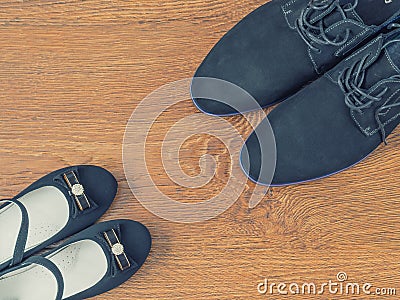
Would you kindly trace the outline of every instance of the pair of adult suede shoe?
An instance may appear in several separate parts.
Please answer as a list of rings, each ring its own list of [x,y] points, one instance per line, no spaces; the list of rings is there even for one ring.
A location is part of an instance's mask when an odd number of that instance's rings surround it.
[[[191,87],[194,104],[202,111],[210,115],[226,116],[267,107],[284,100],[282,104],[272,111],[247,140],[241,154],[241,161],[244,172],[255,182],[275,186],[304,182],[328,176],[348,168],[364,159],[381,144],[399,123],[400,107],[400,32],[395,23],[400,17],[400,1],[390,0],[274,0],[255,10],[241,21],[219,41],[197,70]],[[202,78],[217,78],[234,84],[251,95],[256,101],[248,101],[236,96],[224,101],[204,98],[204,90],[219,89],[212,81],[198,81]],[[276,146],[277,161],[272,181],[268,178],[270,163],[263,163],[267,158],[269,144],[274,141],[263,132],[271,125]]]
[[[147,258],[151,245],[151,237],[146,227],[140,223],[128,220],[117,220],[94,224],[109,208],[117,192],[117,183],[112,174],[102,168],[94,166],[76,166],[55,171],[40,179],[11,200],[0,200],[0,300],[16,299],[21,300],[81,300],[101,294],[118,286],[135,274]],[[69,239],[44,254],[34,254],[72,235]]]

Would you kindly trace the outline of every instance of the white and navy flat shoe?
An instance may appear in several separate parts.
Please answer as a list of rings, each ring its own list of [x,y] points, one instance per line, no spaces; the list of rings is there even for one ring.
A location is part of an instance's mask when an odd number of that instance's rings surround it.
[[[0,274],[0,300],[16,299],[21,300],[79,300],[93,297],[108,291],[120,285],[136,273],[143,264],[148,256],[151,246],[151,235],[145,226],[137,222],[126,220],[115,220],[94,225],[79,233],[57,248],[40,256],[32,256],[19,265],[4,271]]]
[[[106,170],[96,166],[75,166],[53,172],[37,181],[12,199],[0,201],[0,270],[19,264],[25,258],[36,252],[41,250],[50,245],[76,233],[93,224],[105,213],[113,201],[117,191],[117,183],[113,175]]]

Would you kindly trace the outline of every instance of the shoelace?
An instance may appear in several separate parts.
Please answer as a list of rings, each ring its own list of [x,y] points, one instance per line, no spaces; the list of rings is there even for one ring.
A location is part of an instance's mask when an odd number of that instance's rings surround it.
[[[352,110],[362,113],[362,110],[369,108],[375,103],[382,101],[384,95],[385,95],[389,88],[385,86],[381,91],[371,92],[366,89],[362,88],[365,78],[367,67],[367,60],[371,54],[369,53],[360,60],[355,62],[341,73],[338,79],[338,83],[345,95],[345,104]],[[391,108],[400,106],[400,102],[396,103],[383,105],[375,111],[375,119],[381,133],[382,141],[387,145],[387,138],[384,124],[380,117],[380,113]],[[400,75],[393,75],[393,76],[383,79],[376,84],[378,84],[390,81],[395,81],[400,83]],[[381,51],[393,43],[400,42],[400,38],[399,40],[393,40],[388,42],[381,47]]]
[[[344,9],[340,4],[339,0],[330,1],[324,0],[312,0],[308,6],[302,11],[300,16],[297,20],[297,30],[300,36],[313,51],[319,52],[322,51],[311,43],[313,42],[320,45],[325,45],[342,46],[350,39],[350,30],[346,29],[345,35],[342,39],[339,35],[333,39],[328,36],[326,31],[327,29],[324,23],[325,18],[333,12],[335,11],[339,12],[340,16],[342,17],[342,21],[348,19],[346,13],[354,11],[358,4],[359,0],[355,0],[354,4]],[[313,18],[310,16],[316,11],[320,12],[317,17]]]

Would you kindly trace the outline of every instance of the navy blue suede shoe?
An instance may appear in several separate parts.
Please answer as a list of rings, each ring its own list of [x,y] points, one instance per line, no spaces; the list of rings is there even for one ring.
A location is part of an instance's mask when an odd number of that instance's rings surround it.
[[[126,220],[115,220],[94,225],[77,234],[55,249],[40,256],[32,256],[19,265],[4,271],[0,274],[0,299],[37,300],[79,300],[93,297],[108,291],[120,285],[136,273],[148,257],[151,246],[151,235],[145,226],[137,222]]]
[[[268,184],[264,176],[263,161],[268,155],[265,147],[272,141],[267,141],[267,136],[258,130],[265,122],[269,122],[274,133],[277,153],[276,167],[272,185],[284,185],[313,180],[335,174],[356,164],[365,158],[379,146],[382,142],[386,142],[387,138],[400,122],[400,28],[380,35],[328,72],[322,77],[305,88],[274,109],[247,140],[241,156],[243,169],[251,179],[262,184]]]
[[[192,81],[192,97],[196,106],[204,113],[221,116],[234,114],[269,106],[285,99],[295,93],[308,83],[315,80],[342,60],[362,44],[368,42],[380,31],[400,16],[400,1],[364,0],[273,0],[255,10],[243,19],[218,42],[199,67],[194,76],[196,78],[204,77],[221,79],[237,85],[252,95],[257,102],[243,99],[246,103],[237,103],[240,99],[234,99],[226,103],[209,99],[204,99],[205,91],[216,88],[212,80],[207,84],[203,81]]]
[[[110,206],[117,192],[117,183],[113,175],[106,170],[96,166],[74,166],[55,171],[40,179],[12,199],[0,201],[0,270],[20,263],[23,259],[32,254],[43,249],[52,243],[57,242],[95,223],[106,211]]]

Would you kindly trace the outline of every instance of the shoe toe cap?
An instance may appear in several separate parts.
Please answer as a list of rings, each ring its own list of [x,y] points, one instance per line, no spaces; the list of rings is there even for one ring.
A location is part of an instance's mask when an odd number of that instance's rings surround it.
[[[123,245],[128,256],[135,260],[139,267],[145,262],[150,252],[152,240],[149,230],[141,223],[129,220],[125,220],[120,223],[121,236]]]
[[[273,179],[276,163],[276,150],[273,132],[266,118],[247,139],[241,151],[240,158],[242,168],[245,174],[254,182],[265,185],[270,185]]]
[[[113,201],[116,195],[118,186],[117,182],[115,178],[110,172],[103,168],[96,166],[79,166],[78,168],[80,180],[85,189],[85,191],[90,198],[97,204],[102,211],[106,211],[109,207]]]

